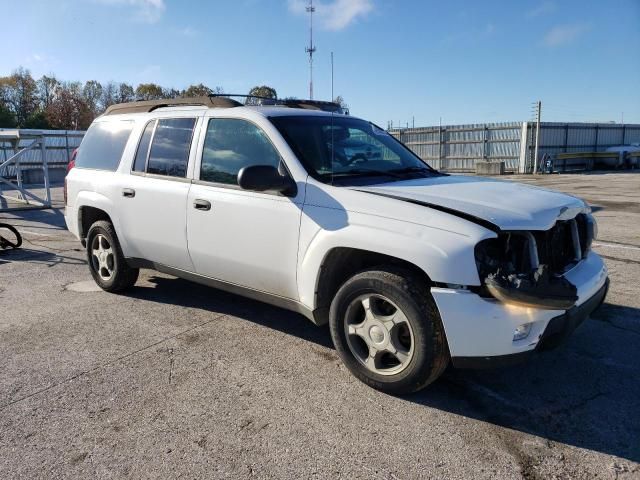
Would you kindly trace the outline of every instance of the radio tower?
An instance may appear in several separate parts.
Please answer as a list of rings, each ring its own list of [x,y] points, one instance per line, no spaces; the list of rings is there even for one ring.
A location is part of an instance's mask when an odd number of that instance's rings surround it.
[[[315,12],[315,8],[313,5],[313,1],[309,0],[309,4],[306,8],[306,10],[310,15],[310,41],[309,46],[304,49],[309,55],[310,74],[309,93],[309,97],[312,101],[313,97],[313,53],[317,50],[313,44],[313,13]]]

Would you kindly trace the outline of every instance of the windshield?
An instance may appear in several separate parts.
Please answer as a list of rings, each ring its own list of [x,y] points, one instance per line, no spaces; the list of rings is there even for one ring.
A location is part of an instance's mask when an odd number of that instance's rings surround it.
[[[277,116],[270,119],[302,162],[311,176],[325,183],[344,182],[356,178],[379,182],[386,182],[396,179],[403,179],[439,175],[439,174],[383,129],[363,120],[342,116]]]

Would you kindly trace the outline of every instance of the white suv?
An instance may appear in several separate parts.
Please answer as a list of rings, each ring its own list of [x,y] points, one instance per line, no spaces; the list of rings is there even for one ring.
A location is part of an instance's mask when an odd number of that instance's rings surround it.
[[[139,268],[150,268],[300,312],[318,325],[329,324],[336,350],[353,375],[375,388],[394,393],[414,392],[434,381],[451,362],[454,367],[478,367],[510,363],[540,349],[555,345],[603,302],[608,286],[607,270],[601,258],[590,249],[597,227],[586,203],[572,196],[511,182],[443,174],[431,168],[387,132],[368,121],[324,111],[323,103],[301,102],[294,105],[248,107],[225,97],[212,97],[115,105],[89,127],[66,181],[66,226],[85,244],[90,271],[100,288],[119,293],[136,283]],[[369,144],[375,157],[354,153],[353,145]]]

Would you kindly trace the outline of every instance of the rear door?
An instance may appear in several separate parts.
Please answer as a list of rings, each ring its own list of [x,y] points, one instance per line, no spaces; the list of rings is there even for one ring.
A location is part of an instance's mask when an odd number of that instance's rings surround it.
[[[130,174],[122,176],[123,180],[119,197],[121,221],[121,229],[127,240],[128,256],[152,261],[187,271],[194,270],[187,248],[186,225],[186,211],[190,182],[188,171],[190,160],[196,154],[191,147],[198,122],[198,115],[180,115],[150,120],[146,125],[139,141]]]
[[[299,229],[304,191],[304,183],[299,183],[298,193],[293,199],[277,193],[255,192],[241,189],[237,183],[237,174],[241,168],[252,165],[272,165],[280,168],[282,173],[286,169],[282,157],[265,132],[259,125],[249,120],[237,118],[207,118],[203,127],[204,139],[200,140],[199,155],[187,207],[187,232],[190,255],[199,274],[256,290],[294,299],[298,298],[296,274]]]

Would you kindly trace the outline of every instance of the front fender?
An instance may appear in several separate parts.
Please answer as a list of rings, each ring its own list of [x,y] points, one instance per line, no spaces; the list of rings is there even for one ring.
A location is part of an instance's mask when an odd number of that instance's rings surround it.
[[[298,280],[300,300],[303,304],[311,308],[315,308],[315,294],[318,277],[324,260],[332,249],[340,247],[364,250],[399,258],[419,267],[435,282],[465,285],[480,285],[474,257],[474,247],[481,240],[495,236],[493,232],[466,221],[462,233],[384,217],[323,207],[305,205],[301,223],[298,269]]]

